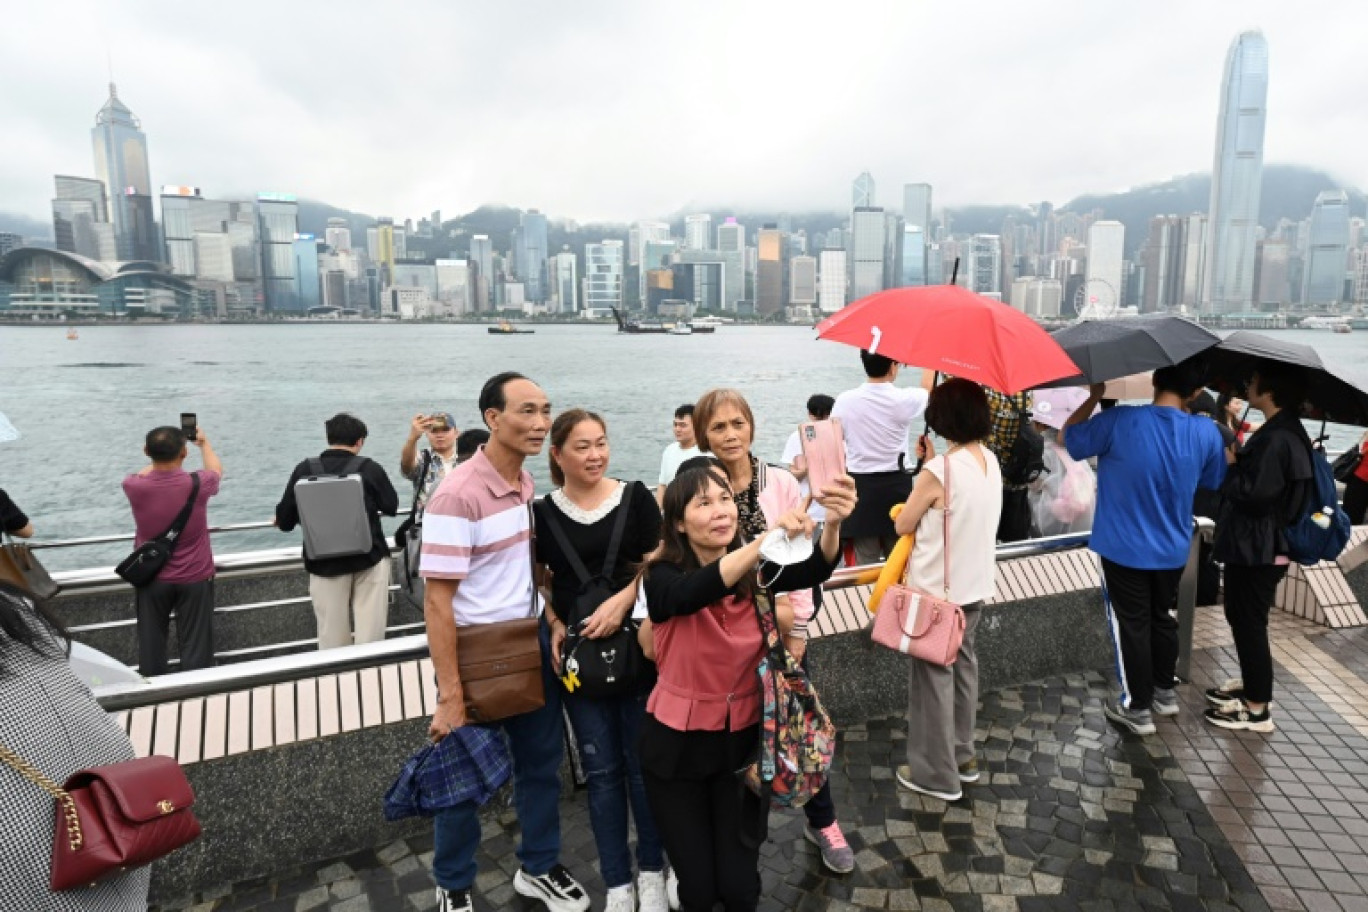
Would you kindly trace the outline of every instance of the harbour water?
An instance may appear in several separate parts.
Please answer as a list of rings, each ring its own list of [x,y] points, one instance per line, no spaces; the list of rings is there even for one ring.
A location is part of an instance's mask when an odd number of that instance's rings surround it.
[[[124,475],[143,466],[142,435],[158,424],[177,424],[180,411],[197,413],[226,467],[222,493],[211,503],[213,524],[269,521],[293,465],[325,447],[323,420],[341,410],[351,411],[366,422],[371,432],[363,454],[378,459],[397,480],[399,452],[415,412],[451,411],[462,428],[476,425],[478,388],[487,377],[502,370],[520,370],[544,386],[556,410],[579,405],[601,412],[607,422],[613,449],[612,475],[654,483],[674,407],[717,385],[742,389],[757,414],[756,454],[776,461],[812,393],[834,394],[863,382],[857,351],[846,346],[816,341],[812,328],[725,326],[713,334],[624,336],[605,325],[539,325],[531,335],[490,336],[483,325],[293,324],[289,325],[88,326],[71,342],[61,327],[0,327],[0,358],[6,377],[0,407],[24,436],[0,447],[0,484],[31,516],[44,540],[131,532],[131,515],[119,484]],[[1368,335],[1286,330],[1277,337],[1315,345],[1332,369],[1368,388]],[[115,545],[47,553],[44,562],[58,569],[116,562],[128,548]],[[295,544],[298,535],[265,530],[221,538],[219,548],[241,550]],[[1363,432],[1331,425],[1333,450],[1349,445]],[[541,491],[549,486],[544,458],[530,465]],[[915,384],[918,372],[909,369],[899,384]],[[411,488],[397,483],[403,501]]]

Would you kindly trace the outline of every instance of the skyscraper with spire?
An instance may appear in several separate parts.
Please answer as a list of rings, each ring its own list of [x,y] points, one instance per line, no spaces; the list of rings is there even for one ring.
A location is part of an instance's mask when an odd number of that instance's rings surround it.
[[[1229,313],[1253,310],[1256,240],[1260,203],[1269,65],[1268,45],[1261,31],[1242,32],[1232,43],[1226,58],[1212,178],[1202,309],[1208,313]]]
[[[96,176],[104,185],[107,196],[107,212],[114,229],[116,251],[119,260],[159,260],[153,211],[147,142],[138,120],[118,96],[115,84],[111,81],[109,98],[98,113],[92,135]]]

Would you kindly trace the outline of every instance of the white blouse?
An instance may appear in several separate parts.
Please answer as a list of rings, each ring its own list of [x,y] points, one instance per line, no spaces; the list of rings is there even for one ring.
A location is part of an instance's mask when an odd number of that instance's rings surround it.
[[[984,445],[981,449],[987,469],[980,467],[974,453],[967,448],[956,450],[947,457],[953,460],[949,496],[951,546],[949,600],[961,606],[986,599],[995,591],[996,555],[996,536],[1002,505],[1002,479],[997,458]],[[917,526],[915,544],[909,559],[907,580],[909,584],[937,597],[944,597],[944,515],[942,510],[934,507],[927,510]],[[938,455],[923,466],[944,485],[946,455]]]

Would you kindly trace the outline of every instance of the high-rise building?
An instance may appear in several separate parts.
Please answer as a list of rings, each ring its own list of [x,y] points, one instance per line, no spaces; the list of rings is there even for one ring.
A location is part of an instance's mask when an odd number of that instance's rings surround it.
[[[850,266],[850,298],[854,301],[883,290],[886,218],[883,210],[875,207],[860,207],[853,210],[851,226],[851,248],[852,258]]]
[[[818,261],[816,257],[805,255],[791,257],[789,265],[789,302],[790,306],[807,308],[817,304],[818,298]]]
[[[737,307],[737,303],[746,298],[746,255],[745,228],[733,217],[729,217],[717,229],[717,243],[716,248],[725,265],[723,309],[733,312]]]
[[[900,287],[916,287],[928,284],[926,274],[926,257],[925,228],[908,221],[904,224],[902,238]]]
[[[1206,276],[1207,235],[1209,222],[1207,216],[1196,212],[1185,219],[1183,272],[1181,290],[1181,304],[1186,311],[1194,313],[1200,309],[1203,298],[1204,283]]]
[[[371,258],[381,269],[381,280],[387,286],[391,284],[395,266],[398,258],[396,250],[396,229],[392,217],[381,216],[377,218],[376,231],[376,242],[371,252]]]
[[[1253,30],[1237,36],[1228,52],[1225,65],[1211,188],[1207,252],[1203,288],[1203,309],[1211,314],[1249,311],[1253,303],[1256,234],[1260,203],[1269,65],[1268,44],[1261,33]]]
[[[103,183],[106,193],[106,209],[115,234],[116,255],[119,260],[157,260],[156,227],[154,223],[147,141],[138,120],[117,96],[116,86],[111,82],[109,98],[97,114],[92,136],[96,177]]]
[[[1257,253],[1254,303],[1259,310],[1271,310],[1279,308],[1289,303],[1290,296],[1289,275],[1289,247],[1286,242],[1265,239],[1258,242],[1256,246]]]
[[[486,312],[492,309],[492,298],[494,287],[493,251],[491,239],[486,235],[476,235],[471,238],[469,258],[474,268],[474,273],[471,286],[475,289],[474,298],[476,312]]]
[[[306,313],[312,309],[320,306],[322,293],[319,266],[319,246],[314,234],[297,234],[292,246],[295,263],[299,303],[299,310]]]
[[[969,254],[968,274],[970,282],[969,288],[974,292],[1001,300],[1003,291],[1001,283],[1002,269],[1002,244],[1000,235],[976,234],[971,239]]]
[[[852,183],[852,209],[866,209],[875,207],[875,183],[871,174],[867,171],[861,173]]]
[[[1145,313],[1164,312],[1175,309],[1182,304],[1184,268],[1183,258],[1187,248],[1184,239],[1184,231],[1188,220],[1178,216],[1156,216],[1151,218],[1145,246],[1140,254],[1145,273],[1145,280],[1143,300],[1140,310]]]
[[[1093,222],[1088,229],[1086,283],[1088,302],[1099,315],[1110,315],[1111,309],[1122,304],[1125,291],[1124,276],[1124,226],[1120,221],[1104,220]]]
[[[1014,280],[1010,293],[1011,305],[1032,317],[1045,318],[1057,318],[1060,314],[1062,295],[1062,285],[1059,279],[1035,277],[1022,277]]]
[[[547,299],[547,260],[548,228],[546,216],[533,208],[521,214],[519,226],[515,233],[515,272],[524,284],[525,301],[541,303]]]
[[[334,217],[328,219],[325,234],[325,240],[328,246],[337,251],[352,250],[352,245],[350,228],[346,219]]]
[[[846,264],[846,251],[842,249],[822,249],[819,254],[819,279],[818,304],[822,313],[834,313],[846,305],[846,293],[848,278]]]
[[[884,245],[884,271],[882,287],[886,289],[898,287],[901,283],[903,234],[902,229],[903,219],[895,212],[885,209]]]
[[[926,233],[930,232],[932,213],[932,188],[930,184],[922,183],[911,183],[904,186],[904,207],[903,218],[907,225],[919,227]]]
[[[587,244],[585,254],[585,310],[596,316],[613,308],[621,310],[623,302],[623,281],[625,261],[623,241],[615,239],[606,239],[601,242]]]
[[[1320,192],[1316,198],[1311,215],[1309,240],[1302,282],[1302,303],[1309,305],[1328,305],[1341,303],[1345,300],[1344,289],[1348,265],[1349,219],[1349,202],[1347,193],[1342,190]]]
[[[459,316],[471,312],[471,287],[472,269],[470,261],[463,259],[436,259],[435,264],[438,292],[437,299],[444,316]]]
[[[705,213],[688,215],[685,219],[685,248],[696,250],[706,250],[712,248],[711,237],[711,216]]]
[[[0,232],[0,257],[20,247],[25,246],[25,238],[19,234],[7,232]]]
[[[548,271],[550,275],[554,299],[560,313],[577,313],[579,309],[578,292],[578,279],[577,256],[567,248],[548,261]]]
[[[758,255],[756,277],[755,311],[757,316],[766,317],[778,313],[784,305],[784,272],[785,234],[773,225],[766,225],[757,234],[757,249]]]
[[[52,204],[54,235],[57,249],[78,254],[99,261],[113,261],[118,259],[116,238],[113,226],[108,220],[107,199],[104,185],[100,180],[60,175],[54,178],[55,194]]]
[[[644,302],[646,298],[646,271],[660,268],[661,264],[658,260],[653,261],[648,258],[648,246],[652,244],[663,244],[671,240],[670,225],[663,222],[643,221],[634,225],[629,232],[630,249],[628,265],[637,267],[637,286],[639,299]]]
[[[299,313],[304,310],[295,258],[294,245],[298,231],[297,217],[298,209],[297,200],[293,195],[277,193],[260,193],[257,199],[263,282],[266,309],[271,314]]]
[[[702,310],[715,311],[722,308],[725,265],[716,259],[708,260],[697,259],[677,262],[672,267],[673,300],[688,302],[692,307],[692,314]],[[684,251],[684,253],[699,253],[699,251]]]

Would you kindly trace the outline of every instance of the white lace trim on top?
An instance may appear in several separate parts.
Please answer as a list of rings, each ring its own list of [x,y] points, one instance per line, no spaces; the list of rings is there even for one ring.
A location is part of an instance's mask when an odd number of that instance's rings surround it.
[[[551,497],[556,506],[571,520],[584,525],[589,525],[600,521],[619,505],[626,486],[626,482],[619,482],[615,490],[598,506],[592,510],[585,510],[572,502],[565,494],[563,488],[554,489],[551,493]]]

